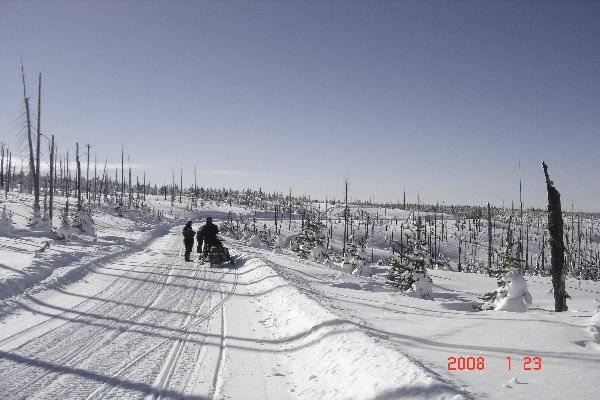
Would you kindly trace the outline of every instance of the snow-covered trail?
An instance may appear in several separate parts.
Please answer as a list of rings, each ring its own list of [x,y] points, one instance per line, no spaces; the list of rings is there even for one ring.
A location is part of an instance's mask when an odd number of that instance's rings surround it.
[[[275,353],[260,353],[255,350],[261,347],[262,331],[251,326],[258,321],[244,296],[237,296],[239,275],[236,269],[213,269],[183,261],[178,230],[152,243],[147,249],[110,265],[100,266],[83,281],[47,295],[18,301],[22,311],[5,322],[0,340],[0,391],[2,399],[17,399],[184,398],[205,399],[226,397],[248,399],[248,383],[252,384],[256,398],[286,398],[279,374],[275,385],[270,384],[273,375],[269,369],[281,356]],[[252,378],[228,379],[240,375],[241,369]]]
[[[599,389],[597,369],[600,364],[600,352],[588,338],[587,329],[589,317],[593,314],[590,297],[597,293],[593,282],[569,282],[570,312],[558,314],[553,312],[550,278],[526,277],[535,302],[527,313],[477,312],[472,306],[480,302],[479,297],[494,287],[495,282],[486,276],[445,271],[430,271],[434,284],[434,301],[413,298],[390,290],[374,280],[353,276],[323,265],[297,259],[293,256],[243,246],[243,248],[267,260],[272,268],[323,306],[361,329],[396,345],[441,380],[452,382],[481,398],[500,399],[508,398],[593,399]],[[448,371],[449,356],[485,357],[485,368],[481,371]],[[540,370],[525,371],[525,358],[539,356],[543,365]],[[511,367],[509,371],[507,357],[511,357]]]

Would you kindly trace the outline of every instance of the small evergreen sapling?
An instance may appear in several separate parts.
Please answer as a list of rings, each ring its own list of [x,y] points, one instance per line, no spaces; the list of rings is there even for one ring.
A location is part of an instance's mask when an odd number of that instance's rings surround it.
[[[296,236],[295,239],[296,244],[292,249],[302,258],[309,258],[309,256],[314,259],[318,259],[325,258],[325,251],[323,245],[325,238],[323,231],[324,225],[315,219],[307,219],[304,223],[302,233]],[[314,248],[318,249],[313,254]]]
[[[5,233],[10,232],[13,228],[12,212],[7,212],[6,207],[4,204],[2,211],[0,215],[0,231]]]
[[[432,281],[426,270],[430,263],[429,257],[423,247],[423,242],[417,239],[412,245],[410,251],[404,254],[402,258],[396,257],[385,282],[397,288],[401,291],[424,299],[433,299],[432,288]]]
[[[71,223],[70,222],[68,212],[68,203],[64,208],[60,218],[61,222],[61,226],[59,228],[56,232],[56,238],[60,240],[64,240],[66,241],[71,239],[72,233]]]
[[[509,231],[504,251],[500,256],[501,263],[499,268],[487,270],[489,275],[497,279],[497,289],[484,295],[481,299],[486,302],[477,308],[480,310],[496,310],[522,312],[527,311],[527,306],[533,302],[525,280],[520,274],[518,268],[519,260],[515,253]]]

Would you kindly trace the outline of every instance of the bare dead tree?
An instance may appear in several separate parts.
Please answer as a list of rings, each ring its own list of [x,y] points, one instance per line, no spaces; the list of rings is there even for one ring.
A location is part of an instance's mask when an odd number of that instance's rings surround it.
[[[107,158],[105,158],[105,162],[103,170],[102,180],[100,186],[100,193],[98,197],[98,204],[100,204],[102,195],[102,193],[104,193],[105,201],[107,201],[108,192],[107,177]]]
[[[97,172],[97,155],[95,151],[94,158],[94,178],[93,197],[92,199],[95,204],[97,193],[97,185],[98,181]]]
[[[54,157],[55,150],[54,135],[51,135],[50,154],[50,160],[49,185],[50,189],[49,198],[49,214],[50,220],[52,223],[53,213],[54,190],[55,182],[54,176],[55,174],[55,155]]]
[[[492,243],[492,228],[491,213],[491,209],[489,201],[487,204],[487,213],[488,235],[488,269],[491,270],[492,266],[491,267],[492,261],[492,250],[493,252]]]
[[[7,197],[10,190],[11,183],[11,177],[12,157],[12,152],[8,152],[8,164],[6,181],[5,190],[5,194]]]
[[[124,204],[125,183],[124,178],[124,147],[122,147],[121,168],[121,203]]]
[[[346,245],[348,233],[348,178],[346,178],[345,181],[345,196],[344,217],[344,229],[343,244],[342,255],[345,256],[346,254]]]
[[[131,208],[132,203],[133,199],[132,184],[131,165],[130,160],[128,155],[128,165],[129,163],[128,170],[128,207]]]
[[[27,136],[29,152],[29,170],[32,181],[35,182],[35,170],[36,172],[35,164],[33,143],[32,134],[32,128],[30,106],[29,102],[29,98],[27,97],[26,82],[23,64],[21,60],[21,70],[23,89],[23,95],[25,108],[26,120]],[[37,210],[37,214],[39,217],[39,195],[38,193],[37,204],[34,200],[34,216]]]
[[[42,76],[40,72],[38,80],[38,97],[37,120],[37,130],[36,153],[35,175],[34,178],[34,198],[35,208],[36,206],[39,214],[40,188],[40,155],[41,133],[41,96]]]
[[[5,145],[4,143],[0,143],[0,188],[4,188],[4,169],[5,151]]]
[[[82,210],[81,197],[81,167],[79,153],[79,145],[80,144],[76,143],[76,164],[77,172],[76,181],[77,203],[77,210],[80,211]]]
[[[551,271],[555,302],[555,311],[560,312],[568,310],[566,299],[571,297],[566,293],[565,284],[564,266],[565,262],[564,252],[565,248],[563,240],[563,220],[561,206],[560,194],[549,177],[548,171],[548,167],[545,162],[542,162],[546,182],[548,197],[548,229],[550,237],[551,255]]]
[[[86,143],[87,155],[86,174],[86,199],[89,203],[90,197],[90,193],[89,174],[90,152],[90,145]]]

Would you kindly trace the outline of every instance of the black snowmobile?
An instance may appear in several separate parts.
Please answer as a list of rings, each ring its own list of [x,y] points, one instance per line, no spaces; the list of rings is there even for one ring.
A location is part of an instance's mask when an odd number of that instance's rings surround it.
[[[204,255],[201,261],[208,262],[210,267],[223,267],[228,264],[234,264],[234,260],[231,256],[228,248],[222,245],[222,240],[219,240],[220,243],[209,245],[207,250],[205,244]]]

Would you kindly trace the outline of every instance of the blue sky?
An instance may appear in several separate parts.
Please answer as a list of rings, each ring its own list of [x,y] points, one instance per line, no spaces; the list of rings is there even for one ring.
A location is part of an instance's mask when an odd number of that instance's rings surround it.
[[[518,180],[522,175],[526,205],[544,206],[546,196],[540,160],[545,159],[568,208],[573,201],[577,209],[600,210],[600,23],[600,2],[453,2],[337,2],[315,1],[291,2],[124,2],[0,1],[0,138],[16,148],[22,105],[18,60],[22,54],[32,90],[37,72],[44,73],[43,131],[54,133],[60,146],[74,148],[74,141],[92,144],[100,159],[116,161],[122,144],[134,163],[146,169],[153,182],[170,180],[171,171],[183,168],[186,182],[193,180],[193,165],[198,165],[199,184],[232,187],[261,187],[265,190],[304,192],[317,196],[342,196],[344,176],[349,175],[352,197],[398,200],[406,188],[408,201],[416,201],[416,195],[429,202],[499,204],[518,200]]]

